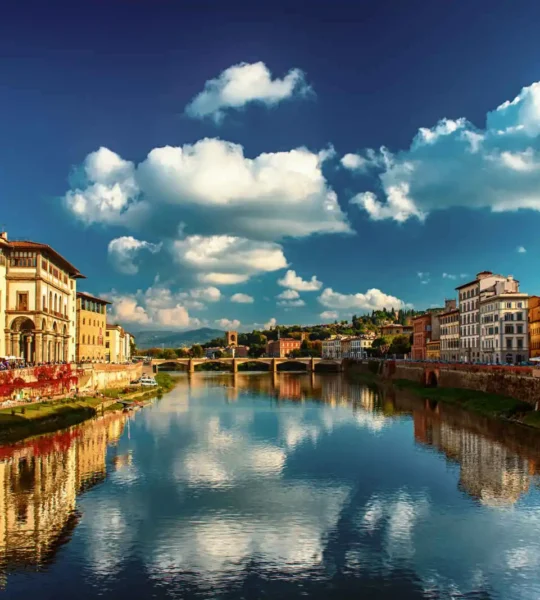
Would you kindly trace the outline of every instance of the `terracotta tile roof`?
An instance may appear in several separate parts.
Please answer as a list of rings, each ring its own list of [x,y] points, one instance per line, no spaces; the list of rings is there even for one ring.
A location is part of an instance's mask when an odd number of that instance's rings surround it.
[[[112,303],[106,300],[92,295],[86,292],[80,291],[79,290],[76,294],[77,297],[86,298],[97,302],[103,304],[108,305],[112,304]]]
[[[59,262],[61,266],[67,270],[72,277],[77,278],[87,278],[81,274],[79,270],[51,247],[49,245],[26,240],[11,240],[8,244],[11,249],[19,249],[40,250],[46,253]]]

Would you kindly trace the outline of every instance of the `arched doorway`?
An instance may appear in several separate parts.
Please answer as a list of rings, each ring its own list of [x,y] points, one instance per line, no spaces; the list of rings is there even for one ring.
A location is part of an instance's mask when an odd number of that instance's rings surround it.
[[[11,354],[20,358],[22,358],[27,362],[35,362],[35,326],[33,321],[27,317],[18,317],[11,323],[11,341]]]

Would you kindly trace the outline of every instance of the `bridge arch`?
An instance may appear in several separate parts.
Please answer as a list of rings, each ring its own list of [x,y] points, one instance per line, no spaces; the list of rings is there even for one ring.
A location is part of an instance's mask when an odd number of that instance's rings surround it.
[[[180,368],[180,370],[187,371],[190,366],[186,363],[177,361],[173,359],[167,361],[161,362],[154,365],[154,369],[157,373],[160,369],[164,370],[169,369],[175,369]]]
[[[438,387],[438,374],[436,370],[434,370],[428,369],[425,373],[425,386],[428,387]]]

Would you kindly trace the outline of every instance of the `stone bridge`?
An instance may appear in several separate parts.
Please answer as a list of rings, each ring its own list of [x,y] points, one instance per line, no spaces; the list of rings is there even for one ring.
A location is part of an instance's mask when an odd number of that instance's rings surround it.
[[[259,363],[268,365],[270,372],[278,372],[278,365],[289,363],[300,363],[306,366],[306,371],[315,371],[316,367],[320,365],[330,365],[337,366],[338,370],[342,371],[342,360],[338,359],[306,358],[248,358],[227,358],[211,359],[199,358],[181,359],[153,359],[152,364],[154,372],[158,371],[160,366],[167,365],[180,365],[185,367],[188,372],[194,373],[196,365],[216,363],[226,366],[235,374],[238,370],[238,366],[247,363]]]

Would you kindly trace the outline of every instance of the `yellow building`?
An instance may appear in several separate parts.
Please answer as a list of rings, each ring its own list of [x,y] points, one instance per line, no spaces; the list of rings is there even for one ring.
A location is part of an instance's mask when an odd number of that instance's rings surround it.
[[[530,358],[540,357],[540,296],[529,296],[529,314],[528,318],[529,322],[529,346]]]
[[[131,343],[134,338],[130,333],[126,331],[118,324],[107,324],[106,331],[106,340],[105,344],[106,348],[106,361],[113,363],[122,363],[131,360]]]
[[[70,361],[75,361],[76,327],[75,304],[77,279],[85,278],[78,270],[62,256],[48,245],[30,241],[9,241],[6,232],[0,232],[0,323],[4,330],[4,334],[0,336],[0,356],[16,356],[32,363]]]
[[[85,292],[77,292],[77,334],[76,357],[77,362],[83,362],[87,361],[98,362],[104,362],[106,358],[106,316],[107,306],[111,303],[105,300],[91,295]]]
[[[428,341],[426,344],[426,360],[440,360],[440,348],[441,344],[439,339],[435,341]]]

